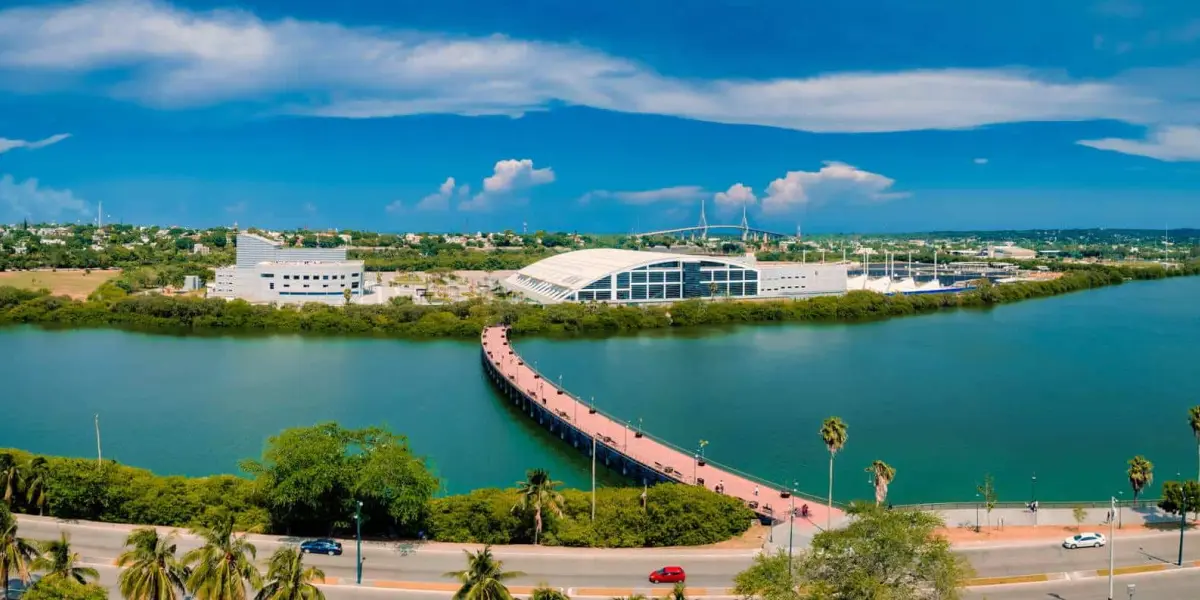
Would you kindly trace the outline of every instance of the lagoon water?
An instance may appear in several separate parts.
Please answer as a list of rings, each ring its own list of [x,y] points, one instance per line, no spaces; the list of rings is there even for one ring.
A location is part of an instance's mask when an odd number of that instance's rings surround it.
[[[822,417],[837,414],[849,423],[849,443],[836,459],[837,498],[866,497],[871,493],[864,468],[877,457],[897,467],[890,498],[897,503],[975,499],[974,485],[992,473],[1001,500],[1027,501],[1035,472],[1041,500],[1099,499],[1128,490],[1123,463],[1134,454],[1145,454],[1156,466],[1156,482],[1197,473],[1196,443],[1186,423],[1186,408],[1200,402],[1195,356],[1200,333],[1200,277],[1131,284],[979,311],[963,311],[865,324],[749,326],[598,339],[521,339],[514,346],[551,378],[561,374],[566,387],[606,410],[686,448],[705,438],[709,457],[775,481],[797,480],[802,491],[824,493],[828,456],[817,434]],[[237,472],[237,460],[260,455],[265,438],[286,427],[336,420],[347,426],[382,424],[407,435],[416,451],[429,457],[449,493],[518,481],[528,467],[542,466],[572,486],[587,486],[589,464],[507,407],[482,377],[476,343],[280,337],[252,338],[171,337],[102,330],[65,331],[13,328],[0,331],[0,445],[60,455],[95,456],[93,414],[100,413],[104,456],[159,472],[194,475]]]

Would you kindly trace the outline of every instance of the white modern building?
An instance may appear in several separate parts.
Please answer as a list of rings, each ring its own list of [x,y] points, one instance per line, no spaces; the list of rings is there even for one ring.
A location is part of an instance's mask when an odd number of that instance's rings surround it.
[[[219,268],[215,272],[215,281],[209,285],[209,296],[231,299],[238,298],[257,303],[295,303],[318,302],[341,305],[345,303],[345,290],[350,290],[352,298],[361,298],[365,291],[364,262],[346,260],[346,248],[286,248],[281,242],[252,234],[239,233],[237,237],[236,262],[233,266]]]
[[[588,249],[564,253],[544,259],[522,269],[501,282],[505,288],[535,302],[546,304],[579,301],[630,303],[670,302],[696,298],[803,298],[815,296],[843,294],[846,290],[846,267],[840,264],[758,263],[752,255],[741,257],[695,255],[613,249]]]

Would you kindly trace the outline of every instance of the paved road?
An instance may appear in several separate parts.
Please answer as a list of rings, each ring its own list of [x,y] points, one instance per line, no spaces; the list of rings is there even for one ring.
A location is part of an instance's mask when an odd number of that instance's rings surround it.
[[[525,572],[513,584],[522,585],[548,583],[561,587],[643,587],[647,573],[666,564],[679,564],[689,572],[689,584],[699,587],[728,587],[734,576],[752,562],[755,551],[705,550],[602,550],[517,547],[494,550],[507,569]],[[1068,572],[1107,568],[1108,549],[1067,549],[1048,543],[961,551],[975,567],[979,576],[1019,575],[1048,572]],[[372,580],[407,581],[453,581],[443,574],[465,567],[463,551],[443,545],[427,545],[404,550],[399,544],[364,544],[364,578]],[[31,539],[55,539],[61,529],[69,532],[74,549],[88,562],[110,564],[120,551],[129,528],[100,524],[64,524],[54,520],[20,517],[20,534]],[[1178,537],[1169,535],[1116,540],[1116,566],[1130,566],[1173,562],[1177,556]],[[345,556],[309,556],[306,561],[325,570],[328,577],[354,578],[354,541],[347,541]],[[280,545],[300,541],[252,536],[262,562]],[[1185,560],[1200,560],[1200,532],[1189,533]],[[198,545],[194,537],[181,535],[178,546],[181,553]]]
[[[974,589],[965,593],[964,600],[1103,600],[1108,598],[1108,579],[1097,578],[1075,581],[1065,581]],[[1133,600],[1190,600],[1200,596],[1200,572],[1192,570],[1177,572],[1122,576],[1116,577],[1114,583],[1114,600],[1129,600],[1127,585],[1135,585]]]
[[[353,586],[321,586],[328,600],[377,600],[392,599],[415,600],[446,600],[450,599],[450,594],[441,592],[402,591],[377,588],[361,588]],[[115,600],[121,598],[118,586],[118,569],[110,566],[96,566],[101,576],[99,583],[109,590],[110,599]]]

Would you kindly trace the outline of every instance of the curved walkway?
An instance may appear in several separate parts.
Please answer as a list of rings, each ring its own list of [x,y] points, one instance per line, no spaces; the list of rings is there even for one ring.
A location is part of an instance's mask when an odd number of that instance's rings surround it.
[[[770,483],[710,462],[701,466],[695,455],[669,445],[609,416],[590,407],[542,377],[513,350],[508,339],[508,329],[504,327],[487,327],[482,334],[482,345],[493,366],[520,390],[581,431],[629,458],[650,467],[676,481],[689,484],[701,483],[710,490],[723,485],[723,493],[740,499],[758,513],[780,519],[784,519],[794,500],[796,507],[809,504],[811,524],[823,527],[827,521],[827,507],[819,501],[792,497],[790,492]],[[835,522],[843,516],[843,512],[834,506],[831,517]]]

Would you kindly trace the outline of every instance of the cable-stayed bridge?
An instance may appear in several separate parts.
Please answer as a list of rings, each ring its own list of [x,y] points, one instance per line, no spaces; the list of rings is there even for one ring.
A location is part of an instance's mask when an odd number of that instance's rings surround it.
[[[707,239],[712,236],[714,231],[721,232],[728,231],[740,236],[743,241],[776,241],[790,238],[798,237],[799,233],[794,235],[770,231],[753,227],[749,223],[745,205],[743,205],[742,218],[740,224],[709,224],[706,217],[705,203],[702,199],[699,222],[694,226],[638,233],[632,234],[639,237],[660,236]]]

